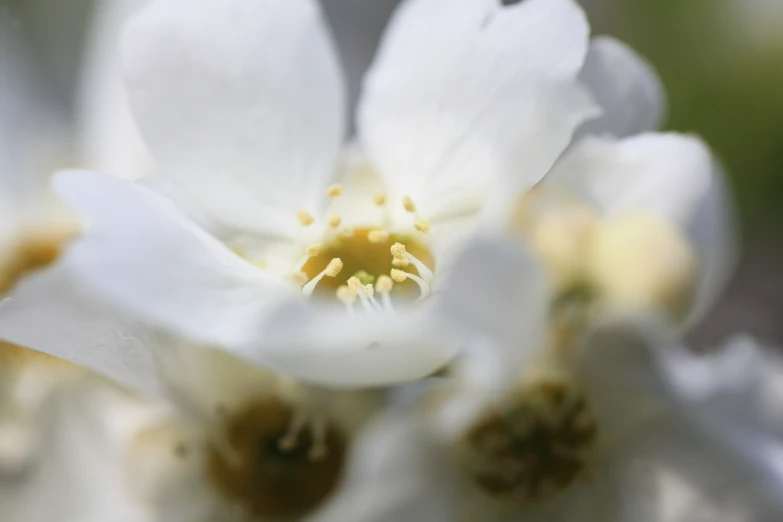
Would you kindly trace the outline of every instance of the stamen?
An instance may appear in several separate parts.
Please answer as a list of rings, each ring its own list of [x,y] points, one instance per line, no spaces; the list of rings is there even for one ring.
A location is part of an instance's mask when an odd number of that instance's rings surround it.
[[[325,277],[335,277],[339,274],[343,267],[343,261],[339,258],[335,258],[330,261],[328,266],[320,273],[302,288],[303,295],[307,298],[311,297],[318,283]]]
[[[430,285],[420,277],[410,273],[397,269],[392,269],[390,273],[391,278],[398,283],[403,283],[406,279],[410,279],[418,284],[421,293],[419,299],[423,299],[430,295]]]
[[[311,429],[312,437],[312,445],[308,453],[308,458],[312,461],[316,462],[322,460],[328,456],[328,448],[326,443],[327,425],[325,421],[321,418],[317,418],[312,421]]]
[[[368,312],[378,311],[382,311],[380,305],[372,296],[370,292],[374,292],[371,285],[363,285],[357,277],[353,276],[347,282],[348,286],[352,288],[357,294],[364,310]]]
[[[390,235],[387,231],[381,230],[374,230],[369,232],[367,237],[370,243],[377,244],[381,244],[387,242],[389,239]]]
[[[391,292],[393,288],[394,284],[393,280],[387,275],[381,275],[378,279],[374,289],[381,294],[386,294]]]
[[[423,219],[418,219],[414,221],[414,228],[418,231],[425,234],[429,232],[430,228],[430,223],[427,221]]]
[[[386,193],[382,192],[375,192],[373,195],[373,203],[377,206],[382,206],[386,203],[387,197]]]
[[[300,210],[296,215],[297,219],[301,225],[306,227],[310,225],[314,222],[314,219],[310,213],[304,210]]]
[[[336,290],[336,295],[339,300],[345,304],[350,306],[357,300],[358,296],[357,292],[352,288],[347,285],[342,285]]]
[[[322,247],[321,243],[316,243],[306,248],[305,254],[297,263],[294,268],[294,273],[298,272],[302,272],[304,266],[310,258],[315,257],[320,254]],[[307,277],[305,277],[305,282],[307,281]]]
[[[402,198],[402,203],[406,211],[410,213],[414,213],[416,211],[416,207],[414,203],[410,197],[406,195]]]
[[[392,261],[392,265],[397,268],[406,268],[410,265],[410,261],[404,258],[394,258]]]
[[[308,258],[318,256],[320,253],[322,246],[320,243],[316,243],[306,248],[306,254]]]
[[[333,213],[328,217],[327,222],[330,227],[336,229],[340,224],[342,219],[340,214],[337,213]]]
[[[417,269],[421,277],[429,283],[433,281],[434,275],[430,269],[422,262],[417,258],[408,252],[406,259],[413,263]]]
[[[392,256],[396,259],[405,259],[407,254],[406,246],[400,243],[395,243],[390,249]]]
[[[343,189],[342,185],[338,184],[334,184],[327,187],[326,192],[327,196],[331,197],[332,198],[337,197],[342,194],[343,190]]]

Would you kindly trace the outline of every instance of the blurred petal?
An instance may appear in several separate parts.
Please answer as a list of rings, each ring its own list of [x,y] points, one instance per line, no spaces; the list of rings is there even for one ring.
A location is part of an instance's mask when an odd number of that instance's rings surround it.
[[[112,174],[127,179],[138,179],[153,171],[154,161],[139,131],[131,110],[122,77],[119,56],[121,27],[130,15],[144,5],[148,0],[112,0],[99,2],[92,16],[92,21],[83,52],[83,64],[78,84],[77,113],[77,138],[82,167]]]
[[[87,222],[87,233],[75,242],[63,261],[87,284],[135,316],[198,341],[230,347],[250,342],[247,336],[253,334],[256,322],[288,287],[240,258],[180,214],[171,203],[146,188],[108,176],[87,172],[64,172],[55,179],[56,188],[68,202],[81,211]]]
[[[297,301],[286,304],[268,317],[258,336],[260,343],[249,344],[238,355],[312,384],[333,387],[351,387],[380,386],[422,378],[435,372],[449,362],[456,353],[456,346],[452,339],[443,335],[434,313],[424,306],[398,313],[351,315],[343,308],[328,309]]]
[[[576,126],[595,114],[595,108],[586,91],[574,83],[587,52],[588,25],[579,6],[570,0],[532,0],[505,7],[495,0],[409,0],[402,4],[390,25],[375,62],[365,80],[358,118],[359,136],[392,193],[393,202],[404,195],[412,196],[424,218],[437,219],[477,209],[490,183],[496,183],[500,175],[513,189],[526,188],[539,180],[569,143]]]
[[[617,214],[625,212],[648,213],[678,225],[683,232],[688,234],[699,263],[699,278],[695,308],[690,321],[705,311],[722,290],[734,265],[735,245],[731,208],[726,199],[723,175],[705,143],[693,136],[671,133],[657,133],[616,140],[610,138],[586,137],[568,152],[547,177],[547,182],[553,187],[565,188],[585,202],[604,214]]]
[[[550,293],[546,277],[538,261],[531,253],[514,243],[497,240],[482,239],[473,241],[456,260],[448,282],[444,287],[441,303],[444,312],[455,330],[466,336],[476,336],[487,341],[474,343],[478,352],[485,349],[494,353],[487,353],[495,362],[487,361],[496,370],[491,380],[499,384],[501,374],[516,375],[523,363],[544,341],[547,334],[547,322],[550,304]],[[480,360],[471,360],[471,364],[479,365]]]
[[[663,121],[666,105],[664,92],[656,73],[648,62],[625,44],[611,37],[602,36],[592,40],[587,58],[579,79],[589,87],[595,99],[603,110],[603,115],[598,119],[587,123],[580,129],[579,134],[602,134],[607,133],[621,138],[657,129]]]
[[[312,0],[291,0],[284,2],[266,0],[164,0],[152,3],[129,22],[125,36],[123,58],[131,104],[143,134],[163,171],[192,199],[229,225],[278,236],[289,236],[297,229],[296,212],[302,208],[317,212],[325,187],[329,182],[343,136],[345,106],[342,80],[337,60],[317,3]]]
[[[68,270],[67,266],[56,266],[51,270],[23,282],[11,296],[0,303],[0,339],[59,357],[95,371],[141,393],[159,395],[161,390],[154,364],[149,330],[144,326],[113,309],[83,290],[79,281]]]
[[[415,417],[393,411],[383,415],[367,428],[356,442],[349,463],[348,474],[340,491],[332,502],[323,510],[312,518],[312,522],[395,522],[403,520],[415,522],[448,522],[456,520],[456,492],[453,478],[454,474],[443,448],[436,446]]]

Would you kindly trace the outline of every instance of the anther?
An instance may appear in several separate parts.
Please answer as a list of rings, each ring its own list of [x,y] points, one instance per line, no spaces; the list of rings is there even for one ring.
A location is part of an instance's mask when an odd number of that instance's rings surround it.
[[[403,206],[407,212],[412,213],[416,212],[416,207],[413,201],[410,197],[411,196],[405,196],[403,197],[402,202]]]
[[[375,192],[372,199],[374,204],[377,206],[382,206],[385,204],[387,197],[386,193],[382,192]]]
[[[352,288],[347,285],[342,285],[337,289],[336,294],[337,298],[342,302],[347,305],[351,305],[357,300],[358,296],[356,290]]]
[[[314,219],[310,213],[304,210],[300,210],[296,215],[297,219],[302,226],[307,226],[311,225],[314,221]]]
[[[406,268],[410,265],[410,261],[409,261],[405,258],[394,258],[392,261],[392,265],[397,268]]]
[[[402,283],[407,280],[408,274],[402,270],[396,269],[392,269],[390,272],[390,277],[394,282],[398,283]]]
[[[410,279],[417,283],[420,289],[420,295],[419,299],[423,299],[429,296],[430,291],[430,287],[429,283],[420,277],[410,273],[397,269],[391,269],[390,275],[393,280],[398,283],[403,283],[406,279]]]
[[[374,289],[379,293],[383,294],[391,292],[393,288],[394,283],[391,277],[387,275],[381,275],[378,279]]]
[[[343,190],[343,189],[342,185],[338,184],[334,184],[327,187],[326,192],[327,196],[331,197],[332,198],[336,197],[342,194]]]
[[[373,230],[368,233],[368,239],[370,243],[377,244],[381,244],[387,242],[389,239],[390,235],[387,231],[381,230]]]
[[[339,274],[343,267],[343,261],[339,258],[333,258],[326,268],[302,288],[303,295],[308,298],[311,297],[318,283],[325,277],[335,277]]]
[[[425,234],[429,232],[430,228],[430,223],[427,221],[423,219],[418,219],[414,221],[414,228],[418,231]]]
[[[319,256],[322,246],[320,243],[316,243],[306,248],[306,254],[308,258]]]
[[[337,228],[340,224],[342,219],[340,214],[336,213],[333,213],[328,217],[327,221],[328,225],[332,228]]]
[[[406,259],[407,251],[405,245],[400,243],[396,243],[391,246],[390,251],[392,255],[395,259]]]

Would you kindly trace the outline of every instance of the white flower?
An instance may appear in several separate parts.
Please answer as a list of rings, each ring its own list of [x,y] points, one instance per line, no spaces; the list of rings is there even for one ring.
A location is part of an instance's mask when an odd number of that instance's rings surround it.
[[[582,333],[578,310],[554,307],[551,312],[552,333],[545,332],[541,318],[550,313],[533,257],[511,245],[482,241],[458,261],[455,273],[474,273],[477,266],[489,264],[495,273],[504,274],[502,283],[491,278],[471,288],[477,298],[468,305],[456,295],[448,302],[455,303],[453,319],[471,341],[452,378],[434,384],[411,409],[402,407],[385,415],[358,446],[344,504],[335,503],[334,521],[446,520],[589,520],[616,521],[700,520],[763,521],[780,518],[782,477],[772,471],[772,454],[748,435],[740,440],[734,437],[737,427],[755,435],[762,432],[732,418],[719,424],[701,418],[706,409],[715,414],[720,400],[740,398],[715,369],[715,359],[698,359],[661,341],[655,329],[646,331],[612,325]],[[491,299],[504,305],[489,311],[479,304]],[[682,387],[690,382],[691,392]]]
[[[532,0],[507,7],[493,0],[474,0],[455,6],[440,0],[406,1],[395,17],[367,79],[358,112],[359,160],[340,153],[345,124],[342,79],[317,6],[306,0],[282,3],[244,0],[190,2],[163,0],[152,3],[131,21],[123,42],[128,92],[138,123],[158,162],[164,191],[176,199],[177,207],[145,186],[86,172],[63,173],[56,179],[57,190],[86,216],[87,232],[64,262],[87,283],[143,319],[194,339],[228,348],[236,354],[316,382],[385,383],[421,377],[444,365],[456,351],[453,343],[433,343],[420,333],[432,327],[425,313],[432,299],[411,307],[400,293],[422,298],[438,290],[455,240],[471,231],[481,216],[491,224],[497,193],[522,191],[542,178],[569,143],[575,128],[598,112],[577,75],[587,74],[588,26],[579,8],[570,0]],[[615,77],[597,74],[607,85],[620,86],[616,79],[648,72],[633,60],[618,63]],[[346,309],[326,310],[314,302],[330,300]],[[636,123],[646,125],[656,119],[654,109]],[[645,90],[618,90],[631,96]],[[312,293],[320,298],[301,304]]]

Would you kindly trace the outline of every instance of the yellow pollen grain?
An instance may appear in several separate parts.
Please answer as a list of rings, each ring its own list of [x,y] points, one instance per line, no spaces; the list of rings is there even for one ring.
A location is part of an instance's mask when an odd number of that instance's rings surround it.
[[[387,242],[389,239],[390,235],[387,231],[381,230],[374,230],[368,233],[367,237],[370,243],[377,244],[381,244]]]
[[[410,261],[408,259],[402,258],[394,258],[392,261],[392,265],[397,268],[406,268],[410,265]]]
[[[328,217],[327,222],[329,226],[333,228],[337,228],[340,224],[342,220],[341,215],[337,213],[333,213]]]
[[[296,215],[297,219],[302,226],[307,226],[311,225],[314,221],[314,219],[310,213],[304,210],[300,210]]]
[[[391,255],[396,259],[407,259],[407,251],[405,245],[399,243],[395,243],[390,249]]]
[[[378,279],[375,288],[377,292],[382,293],[388,293],[392,291],[394,283],[392,279],[387,275],[381,275]]]
[[[372,199],[374,204],[377,206],[382,206],[386,203],[387,197],[386,193],[382,192],[375,192]]]
[[[430,228],[430,224],[427,220],[419,219],[414,222],[414,228],[418,231],[425,234],[429,232]]]
[[[327,196],[334,198],[342,194],[343,190],[343,189],[342,185],[338,184],[333,184],[326,188],[326,192]]]
[[[403,206],[407,212],[412,213],[416,211],[416,207],[413,201],[410,197],[411,196],[407,196],[407,195],[403,197],[402,202]]]
[[[339,258],[333,258],[325,270],[325,275],[331,277],[335,277],[342,271],[343,267],[343,261]]]
[[[397,269],[392,269],[390,273],[391,278],[394,282],[401,283],[407,280],[407,274],[401,270]]]
[[[306,274],[300,271],[295,271],[290,274],[290,278],[296,283],[300,285],[304,285],[308,280],[308,278]]]
[[[308,247],[307,246],[306,253],[307,257],[315,257],[319,255],[321,251],[322,247],[322,243],[316,243],[312,245]]]
[[[347,285],[342,285],[337,289],[336,294],[337,298],[342,302],[346,304],[351,304],[356,301],[357,297],[357,292],[353,289]]]

